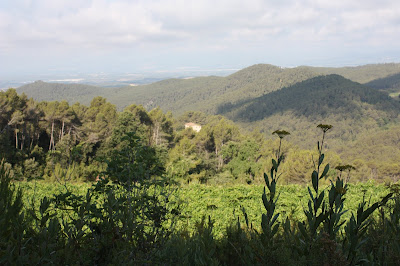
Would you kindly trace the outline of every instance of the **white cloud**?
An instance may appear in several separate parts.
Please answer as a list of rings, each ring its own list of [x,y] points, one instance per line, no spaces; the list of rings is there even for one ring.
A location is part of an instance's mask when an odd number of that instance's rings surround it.
[[[65,52],[70,50],[91,53],[95,51],[116,51],[121,48],[173,49],[192,49],[200,50],[204,48],[219,51],[227,47],[265,46],[266,48],[283,44],[305,47],[311,43],[318,43],[321,47],[325,45],[328,52],[332,50],[328,45],[341,43],[352,46],[362,45],[367,46],[397,47],[400,40],[400,1],[392,0],[355,0],[291,0],[273,1],[251,0],[243,1],[231,0],[211,1],[159,0],[155,1],[145,0],[130,1],[126,0],[92,0],[88,1],[74,0],[14,0],[0,11],[0,54],[20,53],[36,49],[51,53]]]
[[[337,34],[341,37],[343,32],[348,34],[357,33],[361,30],[375,31],[382,30],[381,26],[398,28],[399,5],[394,2],[389,2],[387,7],[376,1],[299,1],[284,1],[278,4],[273,1],[184,1],[175,0],[163,1],[107,1],[103,0],[83,1],[43,0],[45,1],[18,1],[19,5],[14,8],[12,16],[2,13],[0,17],[3,25],[7,25],[10,29],[6,30],[2,27],[1,32],[10,42],[23,40],[52,41],[69,45],[84,45],[90,47],[99,47],[110,44],[117,45],[135,44],[140,42],[165,41],[184,38],[196,40],[207,38],[216,38],[212,41],[225,40],[230,37],[235,41],[241,35],[262,39],[272,35],[285,33],[289,36],[313,33],[314,36],[304,36],[317,39],[319,34],[323,37]]]

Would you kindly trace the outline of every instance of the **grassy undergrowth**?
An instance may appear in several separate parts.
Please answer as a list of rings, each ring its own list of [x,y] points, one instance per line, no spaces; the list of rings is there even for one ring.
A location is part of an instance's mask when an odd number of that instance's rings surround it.
[[[210,216],[214,221],[214,233],[217,238],[221,238],[225,233],[226,227],[237,221],[238,216],[244,222],[244,216],[241,208],[244,207],[247,213],[249,222],[252,223],[254,228],[260,229],[260,224],[263,207],[261,196],[264,187],[260,185],[242,185],[220,186],[212,186],[197,184],[195,185],[184,185],[175,189],[173,195],[173,199],[180,207],[180,214],[177,223],[177,228],[182,229],[186,229],[193,233],[197,223],[201,221],[202,217],[206,217]],[[62,184],[39,181],[37,182],[18,182],[17,186],[21,188],[23,192],[23,200],[26,206],[30,206],[34,199],[36,207],[44,196],[51,198],[54,195],[65,191],[67,186],[70,191],[78,195],[84,196],[92,183],[72,183]],[[284,217],[288,216],[292,220],[305,220],[304,208],[307,204],[308,198],[307,186],[295,185],[279,185],[280,195],[276,210]],[[344,215],[344,219],[349,218],[352,212],[356,211],[358,206],[364,198],[373,202],[378,201],[390,192],[390,187],[384,184],[372,180],[362,183],[350,183],[347,193],[347,197],[349,200],[344,203],[349,212]],[[327,189],[330,187],[326,186],[321,189]]]

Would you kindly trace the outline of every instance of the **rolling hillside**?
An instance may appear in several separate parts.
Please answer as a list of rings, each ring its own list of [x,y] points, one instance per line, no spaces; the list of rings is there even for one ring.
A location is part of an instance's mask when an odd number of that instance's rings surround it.
[[[340,142],[352,141],[365,132],[374,132],[383,129],[388,125],[398,122],[400,111],[400,103],[394,100],[385,93],[346,79],[338,75],[328,75],[313,78],[257,98],[236,103],[221,105],[218,113],[226,116],[234,121],[241,123],[245,128],[260,128],[266,132],[271,132],[277,129],[282,128],[294,133],[294,142],[304,146],[310,146],[316,140],[309,136],[316,136],[315,125],[322,122],[334,125],[336,130],[332,130],[332,135],[335,140],[334,147],[339,147]]]
[[[186,111],[201,111],[209,114],[224,113],[229,113],[234,109],[246,103],[251,103],[257,98],[278,90],[289,87],[303,81],[325,74],[337,73],[354,81],[363,82],[368,82],[367,85],[376,89],[385,89],[393,94],[394,98],[398,98],[395,90],[399,85],[400,64],[386,64],[368,65],[356,67],[331,68],[309,67],[283,68],[271,65],[257,64],[239,71],[226,77],[200,77],[188,79],[169,79],[146,85],[115,88],[104,88],[86,85],[74,84],[65,84],[47,83],[39,81],[21,87],[16,90],[20,93],[24,92],[29,96],[39,101],[66,100],[71,103],[78,102],[88,105],[94,96],[103,96],[120,110],[131,104],[142,104],[146,109],[150,110],[158,106],[165,111],[171,111],[176,115],[182,114]],[[256,112],[253,119],[258,120],[266,113]],[[309,102],[305,108],[313,111],[313,103]],[[238,109],[235,116],[244,116],[238,114]],[[352,105],[348,105],[348,111]]]
[[[304,67],[306,68],[324,75],[333,74],[337,74],[342,76],[353,81],[358,82],[364,84],[372,81],[376,79],[384,78],[395,74],[400,73],[400,63],[387,63],[385,64],[371,64],[359,66],[349,67],[340,67],[336,68],[326,67]]]
[[[124,97],[117,96],[122,100],[110,97],[110,101],[118,101],[121,105],[125,106],[133,102],[143,105],[149,109],[159,106],[164,110],[169,110],[176,114],[181,114],[186,111],[193,110],[202,111],[208,113],[216,113],[217,106],[225,102],[234,100],[235,101],[245,98],[251,99],[310,78],[316,75],[316,74],[307,70],[299,69],[282,69],[278,67],[269,65],[255,65],[225,77],[202,77],[184,80],[180,80],[176,79],[163,81],[143,86],[134,87],[134,94],[126,88],[122,88],[118,90],[118,95],[124,95]]]
[[[310,78],[316,76],[317,74],[309,70],[301,68],[285,69],[270,65],[255,65],[244,69],[226,77],[200,77],[189,79],[170,79],[147,85],[135,86],[130,86],[118,88],[103,88],[85,85],[45,83],[40,81],[17,88],[18,94],[23,92],[37,100],[41,101],[60,100],[64,99],[71,103],[78,101],[82,103],[87,104],[94,96],[101,96],[106,98],[121,110],[132,103],[144,105],[148,110],[158,106],[162,108],[160,109],[171,111],[176,114],[181,114],[186,111],[193,110],[203,111],[209,113],[216,113],[217,106],[228,101],[244,99],[243,97],[250,99],[265,94]]]
[[[226,103],[248,100],[317,76],[323,74],[339,74],[351,80],[363,83],[370,82],[369,85],[373,86],[377,85],[371,80],[382,79],[376,83],[381,85],[385,82],[393,82],[393,75],[400,74],[400,64],[379,64],[354,67],[328,68],[303,66],[294,68],[283,68],[271,65],[259,64],[244,69],[226,77],[200,77],[189,79],[170,79],[146,85],[115,88],[104,88],[86,85],[47,83],[40,81],[25,85],[16,89],[20,93],[24,92],[29,96],[37,100],[66,100],[71,103],[79,101],[84,104],[88,104],[94,96],[102,96],[106,98],[121,110],[132,103],[144,105],[149,110],[159,105],[164,111],[171,111],[176,114],[181,114],[186,111],[191,110],[203,111],[207,113],[217,113],[217,107]]]
[[[59,100],[57,101],[65,100],[70,103],[79,102],[83,104],[88,105],[94,97],[100,95],[104,95],[108,93],[113,90],[113,89],[94,86],[82,84],[71,84],[53,83],[49,83],[41,81],[36,81],[34,82],[17,88],[17,92],[20,93],[24,92],[24,93],[38,101],[50,101]]]
[[[380,90],[384,90],[390,92],[400,92],[400,73],[399,73],[387,77],[374,80],[365,84],[366,85],[373,88]]]
[[[231,104],[225,112],[223,105],[219,109],[219,114],[226,114],[233,110],[236,114],[232,116],[235,120],[251,122],[261,120],[274,114],[289,111],[293,112],[296,116],[303,116],[312,118],[347,113],[354,117],[362,114],[363,106],[367,105],[374,109],[387,112],[394,115],[398,114],[400,110],[400,106],[398,102],[394,101],[386,94],[352,81],[346,79],[341,76],[332,74],[333,75],[320,76],[313,78],[251,100],[241,102],[237,104]]]

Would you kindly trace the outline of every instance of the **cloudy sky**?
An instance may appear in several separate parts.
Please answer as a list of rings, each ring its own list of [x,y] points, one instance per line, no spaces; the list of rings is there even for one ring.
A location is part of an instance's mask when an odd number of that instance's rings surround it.
[[[197,0],[193,1],[175,0],[152,1],[147,0],[0,0],[0,75],[5,76],[17,73],[76,72],[88,73],[101,72],[134,72],[158,70],[187,69],[241,68],[258,63],[267,63],[287,67],[301,65],[328,66],[356,65],[369,63],[400,62],[400,1],[396,0],[255,0]]]

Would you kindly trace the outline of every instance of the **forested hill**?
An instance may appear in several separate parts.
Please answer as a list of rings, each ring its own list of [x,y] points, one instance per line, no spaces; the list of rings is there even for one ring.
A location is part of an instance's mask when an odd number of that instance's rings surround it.
[[[315,124],[322,123],[335,125],[332,135],[331,147],[340,148],[341,145],[357,139],[361,135],[379,131],[393,124],[399,123],[400,103],[390,97],[386,93],[346,79],[341,76],[332,74],[325,76],[319,76],[257,98],[236,103],[221,105],[219,109],[219,113],[249,129],[258,128],[267,133],[282,128],[293,133],[292,140],[303,147],[309,147],[313,144]]]
[[[244,69],[226,77],[201,77],[186,79],[170,79],[147,85],[135,86],[131,86],[109,89],[83,85],[81,88],[74,84],[53,84],[41,82],[37,82],[23,86],[17,89],[19,93],[23,92],[37,100],[41,101],[46,100],[66,100],[71,103],[78,101],[85,104],[89,103],[91,98],[98,96],[104,97],[114,104],[121,110],[132,103],[141,104],[149,110],[158,106],[167,111],[171,111],[177,114],[181,114],[186,111],[192,110],[203,111],[209,113],[216,113],[216,107],[224,102],[246,98],[253,98],[316,76],[317,74],[308,69],[300,68],[284,69],[276,66],[259,64]]]
[[[347,67],[340,67],[336,68],[330,67],[313,67],[305,66],[306,69],[317,72],[321,74],[337,74],[342,76],[353,81],[358,82],[364,84],[376,79],[384,78],[392,75],[400,73],[400,63],[387,63],[383,64],[371,64],[359,66]]]
[[[119,102],[126,105],[133,101],[139,104],[143,104],[146,108],[151,109],[159,105],[161,109],[171,111],[177,114],[192,110],[202,111],[208,113],[215,113],[217,106],[228,101],[237,101],[246,98],[251,99],[310,78],[317,74],[304,69],[284,69],[270,65],[254,65],[224,78],[218,77],[204,77],[182,80],[167,80],[148,85],[135,87],[133,93],[123,89],[119,90],[118,95],[124,95]],[[113,101],[111,97],[109,101]]]
[[[219,106],[219,114],[226,114],[235,120],[250,122],[261,120],[272,115],[290,111],[297,116],[303,116],[311,118],[324,117],[331,115],[345,115],[355,118],[363,114],[363,109],[374,109],[385,112],[389,117],[396,117],[400,111],[400,103],[390,98],[387,94],[344,78],[338,75],[332,74],[333,75],[320,76],[313,78],[248,101],[243,101],[236,104],[230,104]]]
[[[365,84],[366,85],[373,88],[381,90],[385,90],[391,92],[399,92],[400,90],[400,73],[399,73],[387,77],[374,80]]]
[[[37,82],[23,86],[17,89],[19,93],[23,92],[39,101],[66,100],[70,103],[78,102],[89,104],[90,100],[97,96],[105,97],[120,110],[131,104],[142,104],[146,109],[150,110],[158,106],[163,110],[172,112],[179,115],[187,111],[201,111],[211,114],[217,113],[217,107],[227,103],[253,99],[283,88],[291,86],[299,82],[324,74],[336,73],[355,81],[363,83],[380,78],[386,78],[391,75],[400,73],[400,64],[387,64],[369,65],[356,67],[334,68],[304,67],[285,68],[264,64],[258,64],[244,69],[226,77],[201,77],[186,79],[170,79],[146,85],[115,88],[103,88],[85,85],[69,84],[57,84]]]
[[[112,91],[112,89],[83,84],[73,84],[53,83],[49,83],[41,81],[35,81],[35,82],[22,86],[17,89],[17,92],[21,93],[23,92],[36,100],[41,101],[52,101],[56,100],[58,101],[65,100],[70,103],[80,102],[81,103],[87,105],[90,103],[93,98],[99,95],[107,94],[107,91]]]

